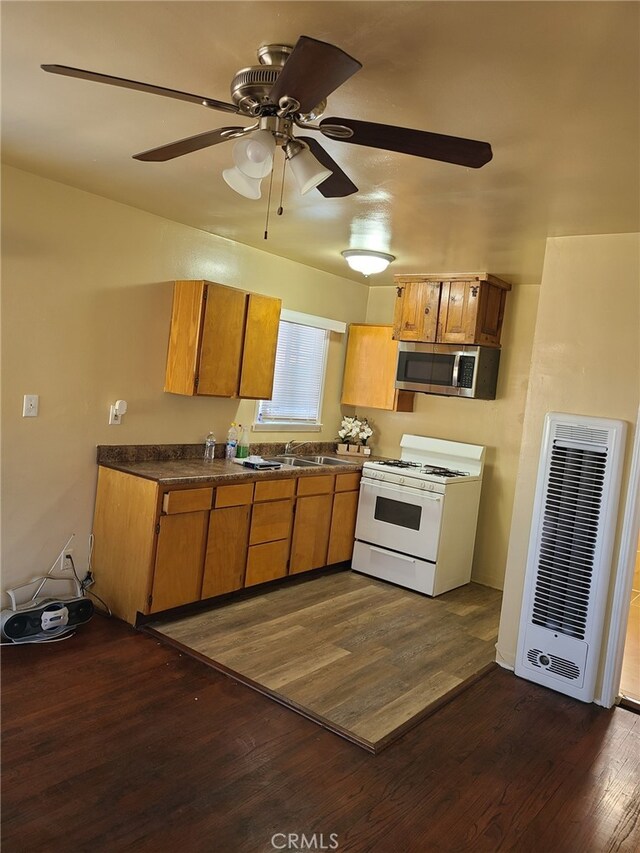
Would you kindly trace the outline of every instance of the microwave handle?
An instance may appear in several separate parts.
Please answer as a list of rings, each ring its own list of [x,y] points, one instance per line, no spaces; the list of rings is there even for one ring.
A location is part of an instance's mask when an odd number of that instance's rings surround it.
[[[462,353],[456,353],[455,355],[454,362],[452,378],[452,387],[459,387],[459,371],[460,361]]]

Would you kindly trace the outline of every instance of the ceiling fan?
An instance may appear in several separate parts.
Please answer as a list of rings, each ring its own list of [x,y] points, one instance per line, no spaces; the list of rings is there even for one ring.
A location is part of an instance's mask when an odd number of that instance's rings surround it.
[[[140,82],[61,65],[43,64],[42,69],[48,72],[146,92],[189,102],[254,120],[251,125],[222,127],[139,153],[133,158],[142,161],[165,161],[233,139],[241,140],[234,148],[235,169],[224,170],[223,177],[232,188],[249,198],[260,198],[260,180],[271,172],[275,147],[282,147],[302,193],[315,188],[327,198],[348,196],[359,189],[313,136],[294,136],[294,128],[315,131],[337,141],[393,151],[478,169],[492,159],[492,151],[489,143],[412,129],[339,117],[323,118],[327,97],[361,68],[361,63],[336,46],[302,35],[294,46],[271,44],[260,47],[258,53],[259,65],[238,70],[231,84],[232,103]]]

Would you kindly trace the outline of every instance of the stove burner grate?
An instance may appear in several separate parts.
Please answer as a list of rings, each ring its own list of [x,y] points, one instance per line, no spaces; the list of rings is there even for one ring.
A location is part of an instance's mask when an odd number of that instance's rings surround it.
[[[469,476],[469,472],[462,471],[458,471],[436,466],[424,465],[422,469],[423,473],[443,477],[452,477]]]
[[[385,467],[402,468],[404,469],[409,468],[421,468],[421,464],[417,462],[413,462],[402,460],[386,460],[382,463]]]

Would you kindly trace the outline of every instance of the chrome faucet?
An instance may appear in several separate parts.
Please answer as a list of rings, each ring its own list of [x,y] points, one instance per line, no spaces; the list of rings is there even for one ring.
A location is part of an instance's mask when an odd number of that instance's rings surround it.
[[[301,441],[299,442],[291,440],[286,443],[284,453],[289,455],[295,449],[297,449],[307,444],[312,443],[308,441]]]

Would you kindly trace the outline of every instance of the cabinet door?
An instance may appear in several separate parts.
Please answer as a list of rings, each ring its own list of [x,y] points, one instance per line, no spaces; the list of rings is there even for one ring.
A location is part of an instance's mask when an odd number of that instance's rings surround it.
[[[432,342],[436,341],[438,310],[440,295],[440,283],[429,281],[410,281],[398,283],[397,296],[394,312],[393,338],[397,340],[420,342]]]
[[[281,304],[281,300],[252,293],[248,297],[248,301],[239,392],[239,397],[257,399],[272,399],[273,383]]]
[[[160,520],[150,612],[153,613],[199,600],[201,590],[208,519],[209,513],[203,511],[162,516]]]
[[[245,582],[246,587],[283,577],[287,575],[287,561],[289,553],[289,541],[285,539],[256,545],[249,546]]]
[[[250,506],[246,505],[213,510],[210,515],[201,599],[203,599],[241,589],[244,584],[249,532]]]
[[[193,395],[197,392],[195,384],[199,354],[200,334],[204,299],[205,281],[176,281],[174,285],[170,333],[167,358],[164,391],[186,395]]]
[[[276,540],[288,539],[290,533],[293,508],[293,502],[289,499],[262,503],[253,505],[250,533],[250,546]]]
[[[476,342],[483,345],[500,346],[501,331],[507,292],[507,290],[491,283],[487,282],[481,284],[479,314],[476,327]]]
[[[336,493],[333,505],[327,561],[328,565],[350,560],[352,556],[355,537],[355,530],[359,491],[346,492]]]
[[[294,526],[291,549],[289,572],[291,574],[325,566],[327,562],[327,555],[331,518],[333,495],[329,494],[298,498],[296,505]]]
[[[232,397],[237,395],[239,387],[247,297],[245,292],[209,282],[206,288],[206,298],[199,359],[197,393],[203,395]]]
[[[478,317],[479,296],[480,288],[478,282],[472,281],[445,281],[442,285],[442,292],[438,328],[438,341],[443,343],[460,344],[471,344],[476,343],[476,325]]]
[[[409,392],[398,392],[395,388],[395,384],[398,344],[392,337],[392,326],[383,325],[351,324],[349,328],[341,402],[345,405],[383,409],[391,411],[413,411],[413,394]]]

